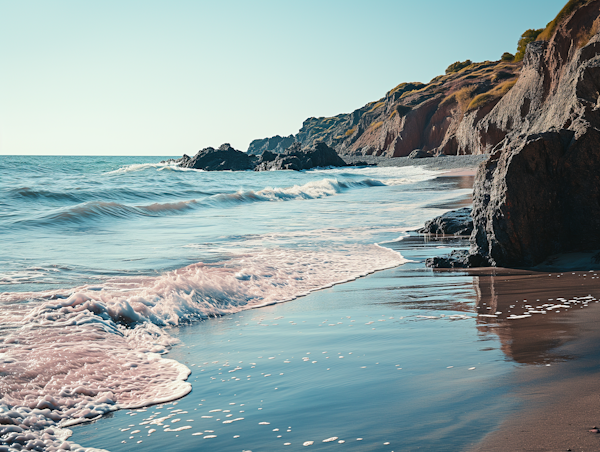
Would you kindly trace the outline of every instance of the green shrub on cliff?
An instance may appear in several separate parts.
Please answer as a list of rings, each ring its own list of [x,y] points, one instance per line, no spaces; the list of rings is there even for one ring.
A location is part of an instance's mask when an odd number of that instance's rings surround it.
[[[503,61],[510,62],[514,61],[515,57],[516,56],[508,52],[504,52],[501,57],[502,62]]]
[[[466,60],[462,62],[458,61],[449,65],[445,71],[446,74],[457,72],[466,67],[470,66],[473,62],[470,60]]]
[[[518,42],[517,51],[515,55],[514,61],[519,61],[523,60],[527,46],[530,42],[535,41],[538,36],[545,30],[541,29],[527,29],[521,36]]]

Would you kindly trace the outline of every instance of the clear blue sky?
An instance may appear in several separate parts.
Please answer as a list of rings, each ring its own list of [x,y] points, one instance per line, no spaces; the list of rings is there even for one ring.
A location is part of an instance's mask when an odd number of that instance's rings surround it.
[[[519,35],[528,28],[543,28],[565,4],[567,0],[505,0],[498,2],[475,0],[415,0],[191,1],[126,1],[0,0],[1,81],[0,86],[0,154],[165,155],[194,154],[198,149],[227,142],[244,151],[252,139],[296,133],[305,118],[349,112],[380,97],[397,84],[408,81],[427,82],[454,61],[469,59],[474,61],[495,60],[506,50],[514,53]]]

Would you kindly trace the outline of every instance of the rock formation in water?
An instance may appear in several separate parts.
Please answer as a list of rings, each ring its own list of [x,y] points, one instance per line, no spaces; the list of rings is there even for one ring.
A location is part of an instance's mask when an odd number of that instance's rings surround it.
[[[473,213],[474,223],[470,260],[487,265],[524,267],[537,265],[553,254],[600,249],[600,37],[598,33],[600,22],[600,1],[576,1],[572,0],[543,33],[547,39],[529,43],[520,77],[515,85],[482,120],[470,126],[465,125],[457,132],[469,138],[472,150],[482,152],[492,151],[489,160],[480,166],[475,180]],[[457,266],[466,259],[464,255],[454,261]]]
[[[347,165],[332,148],[323,143],[316,143],[309,147],[301,148],[299,144],[294,145],[281,154],[276,154],[270,151],[265,151],[259,156],[255,156],[236,150],[227,143],[222,145],[217,149],[210,147],[202,149],[193,157],[185,155],[179,159],[170,159],[162,163],[171,163],[180,167],[198,169],[206,171],[218,171],[227,170],[234,171],[253,170],[258,171],[281,170],[305,170],[317,167],[341,167]]]
[[[184,154],[183,158],[171,161],[181,167],[187,168],[200,169],[207,171],[229,170],[236,171],[249,170],[254,168],[254,163],[252,158],[246,153],[236,150],[226,142],[217,149],[210,147],[205,148],[199,151],[194,157],[190,157]]]
[[[318,142],[307,148],[301,149],[299,143],[297,143],[289,148],[281,154],[276,154],[269,151],[263,152],[255,168],[256,171],[280,170],[301,170],[310,169],[316,167],[328,167],[332,166],[337,167],[346,166],[346,164],[334,150],[322,142]]]

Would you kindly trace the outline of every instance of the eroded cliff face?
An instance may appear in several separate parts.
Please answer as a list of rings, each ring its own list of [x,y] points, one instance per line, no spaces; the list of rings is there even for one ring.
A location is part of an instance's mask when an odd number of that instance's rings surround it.
[[[483,119],[470,125],[464,119],[456,133],[460,140],[468,141],[473,152],[492,152],[490,159],[478,169],[474,189],[474,228],[471,253],[481,255],[490,265],[507,266],[533,266],[555,253],[600,249],[600,36],[597,31],[600,20],[600,1],[593,1],[577,10],[560,23],[551,39],[532,43],[528,47],[520,77],[515,85]]]
[[[433,154],[445,153],[449,155],[485,152],[485,148],[478,146],[474,147],[466,134],[484,118],[513,86],[520,72],[522,63],[488,62],[475,63],[457,72],[437,77],[427,84],[419,83],[403,83],[391,90],[382,98],[350,113],[327,118],[308,118],[297,135],[283,138],[279,136],[252,141],[248,150],[249,154],[260,154],[266,150],[282,152],[292,139],[304,146],[310,146],[317,142],[324,142],[343,155],[372,155],[394,157],[406,156],[415,149],[422,149]],[[460,134],[462,125],[466,120],[469,125],[462,128],[463,138]]]

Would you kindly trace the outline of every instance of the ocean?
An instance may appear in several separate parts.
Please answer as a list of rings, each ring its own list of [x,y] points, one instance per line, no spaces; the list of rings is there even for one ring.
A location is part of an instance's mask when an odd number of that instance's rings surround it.
[[[473,177],[447,177],[424,167],[352,167],[294,172],[206,172],[157,163],[168,157],[116,157],[0,156],[0,288],[0,420],[1,450],[19,450],[25,445],[48,451],[58,447],[134,450],[261,450],[339,447],[349,450],[434,450],[439,443],[459,447],[480,438],[499,421],[486,411],[510,405],[489,382],[512,370],[493,332],[482,332],[475,321],[476,290],[472,276],[435,276],[422,262],[433,249],[441,252],[451,244],[420,242],[409,232],[445,210],[468,203]]]

